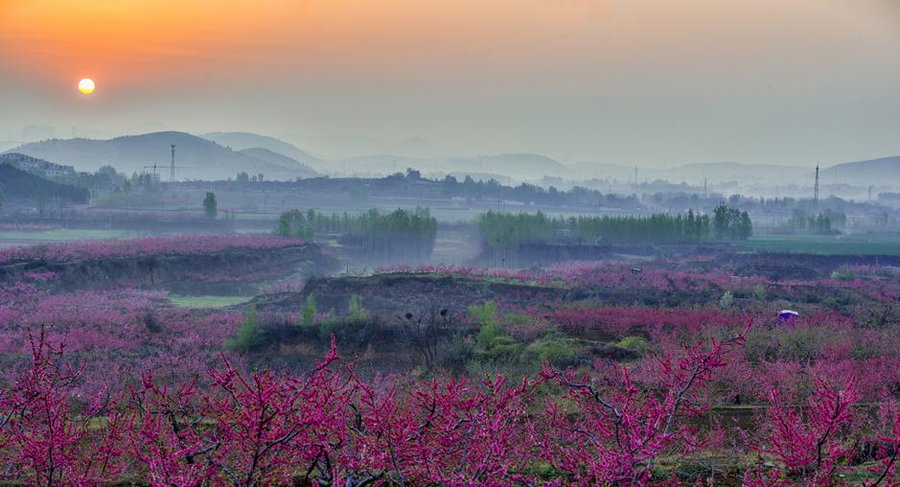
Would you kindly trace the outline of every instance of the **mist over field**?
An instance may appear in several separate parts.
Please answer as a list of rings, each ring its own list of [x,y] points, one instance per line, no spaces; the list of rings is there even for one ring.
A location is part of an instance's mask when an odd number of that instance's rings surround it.
[[[900,55],[900,9],[893,0],[762,0],[744,4],[706,0],[398,0],[40,1],[0,1],[0,481],[2,485],[303,486],[534,485],[897,485],[900,444]]]

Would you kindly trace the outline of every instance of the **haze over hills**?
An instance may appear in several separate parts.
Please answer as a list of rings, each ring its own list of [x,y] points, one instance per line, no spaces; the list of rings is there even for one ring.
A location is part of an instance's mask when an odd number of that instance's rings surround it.
[[[900,185],[900,155],[881,158],[840,164],[829,167],[821,171],[822,178],[829,183],[839,183],[859,185],[864,186],[890,184],[895,187]]]
[[[321,170],[327,169],[327,162],[283,140],[270,136],[246,132],[212,132],[200,135],[201,137],[237,151],[253,148],[261,148],[285,156],[308,166]]]
[[[267,163],[292,169],[296,169],[301,172],[301,177],[314,177],[318,175],[317,171],[307,165],[292,158],[265,148],[255,147],[239,150],[238,152],[247,156]]]
[[[403,140],[391,146],[387,152],[400,156],[422,158],[435,156],[436,152],[433,146],[426,140],[419,136],[414,136]]]
[[[377,174],[388,174],[412,168],[425,173],[439,172],[447,174],[480,174],[492,173],[524,180],[536,180],[548,176],[558,176],[566,173],[569,169],[557,161],[546,156],[535,154],[504,154],[488,156],[415,158],[391,154],[379,154],[339,160],[335,162],[335,167],[343,171]]]
[[[575,183],[594,179],[617,180],[620,184],[652,182],[658,180],[702,186],[705,178],[710,184],[735,183],[741,186],[813,185],[814,168],[792,165],[721,162],[684,164],[667,169],[639,167],[636,176],[634,167],[621,164],[583,162],[567,165],[547,156],[527,153],[471,156],[442,156],[416,157],[399,153],[387,153],[324,161],[279,138],[244,132],[212,132],[200,137],[185,133],[168,131],[118,137],[108,140],[82,139],[54,139],[26,144],[12,150],[57,163],[72,165],[82,171],[91,171],[108,164],[125,173],[147,171],[146,166],[159,165],[160,174],[166,180],[170,144],[177,144],[176,161],[178,179],[222,179],[235,177],[238,172],[261,173],[268,179],[290,179],[315,176],[319,174],[369,176],[382,176],[412,168],[429,175],[452,174],[460,179],[469,174],[477,180],[491,175],[503,183],[518,181],[541,182],[545,177],[558,178]],[[881,188],[898,187],[900,179],[900,156],[846,163],[822,169],[822,184],[840,184],[862,186],[873,184]],[[394,147],[405,154],[431,151],[430,145],[423,139],[413,136]]]
[[[545,176],[555,176],[565,173],[568,168],[554,159],[538,154],[523,154],[503,154],[491,156],[464,158],[449,158],[444,162],[446,170],[461,171],[493,172],[524,179],[539,179]]]
[[[569,171],[566,175],[573,179],[589,180],[590,179],[614,179],[628,181],[634,180],[634,168],[617,164],[589,162],[579,162],[569,166]],[[659,171],[653,171],[655,174]],[[646,169],[644,174],[646,177]]]
[[[289,167],[252,157],[222,146],[206,139],[182,132],[159,132],[139,135],[118,137],[107,140],[83,139],[56,139],[26,144],[13,150],[56,163],[71,165],[80,171],[94,171],[105,165],[112,165],[119,171],[127,173],[150,171],[146,167],[157,163],[161,175],[166,178],[167,167],[170,163],[170,144],[176,144],[176,165],[181,167],[176,170],[176,179],[222,179],[235,177],[238,172],[245,171],[252,174],[263,173],[269,179],[291,179],[308,175],[308,167]]]
[[[667,178],[672,182],[686,182],[692,184],[702,184],[705,178],[709,183],[732,182],[738,182],[748,184],[767,183],[773,185],[800,183],[814,173],[814,169],[809,167],[772,164],[763,164],[728,162],[712,162],[681,165],[670,169],[667,173]]]

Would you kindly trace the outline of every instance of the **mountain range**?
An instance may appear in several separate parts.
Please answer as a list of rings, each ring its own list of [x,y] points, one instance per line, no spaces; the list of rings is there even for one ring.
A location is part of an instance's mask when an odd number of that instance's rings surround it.
[[[539,154],[508,154],[462,157],[425,155],[434,151],[424,139],[413,137],[396,144],[397,153],[379,154],[332,160],[326,160],[275,137],[244,132],[213,132],[197,136],[182,132],[167,131],[120,137],[107,140],[85,139],[55,139],[26,144],[10,150],[57,163],[71,165],[81,171],[94,171],[107,163],[126,173],[146,171],[156,163],[164,179],[170,160],[170,144],[176,144],[177,179],[233,178],[238,172],[263,173],[267,179],[288,179],[311,177],[321,173],[378,176],[414,168],[425,174],[483,175],[494,174],[517,180],[537,181],[547,176],[569,180],[617,179],[621,182],[665,180],[701,186],[706,179],[710,184],[736,182],[741,185],[813,185],[814,167],[728,162],[685,164],[666,169],[639,168],[636,176],[633,166],[606,163],[584,162],[568,165]],[[833,165],[820,171],[821,184],[875,185],[879,187],[900,186],[900,156]]]
[[[326,170],[327,162],[302,150],[294,145],[274,137],[246,132],[210,132],[199,136],[203,138],[237,151],[258,148],[282,155],[318,170]]]
[[[248,153],[236,151],[201,137],[182,132],[158,132],[138,135],[117,137],[109,140],[83,139],[55,139],[25,144],[12,150],[24,154],[57,163],[71,165],[80,171],[94,171],[105,165],[111,165],[119,171],[127,174],[152,171],[155,164],[164,180],[171,161],[171,144],[176,145],[176,179],[219,179],[232,178],[242,171],[253,174],[262,173],[269,179],[289,179],[314,176],[315,172],[308,166],[287,156],[276,157],[264,149]]]

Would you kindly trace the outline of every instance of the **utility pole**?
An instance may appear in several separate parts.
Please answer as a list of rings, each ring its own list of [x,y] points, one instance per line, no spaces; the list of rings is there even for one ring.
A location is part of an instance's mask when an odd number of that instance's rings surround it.
[[[872,197],[873,189],[874,185],[869,185],[868,190],[868,201],[872,202]]]
[[[171,144],[171,155],[170,178],[170,182],[173,183],[175,182],[175,150],[176,146],[175,144]]]
[[[817,165],[815,171],[814,199],[815,207],[818,208],[819,204],[819,165]]]

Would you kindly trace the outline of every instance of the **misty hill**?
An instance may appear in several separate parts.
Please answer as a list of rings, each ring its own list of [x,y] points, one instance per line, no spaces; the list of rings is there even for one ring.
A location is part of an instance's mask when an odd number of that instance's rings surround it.
[[[840,164],[826,168],[821,171],[822,184],[842,183],[866,186],[871,185],[891,185],[895,187],[900,186],[900,155],[881,158]]]
[[[0,188],[7,199],[12,202],[16,200],[26,200],[27,205],[34,205],[40,194],[46,196],[48,203],[57,197],[75,203],[87,203],[89,199],[89,193],[87,189],[77,187],[48,180],[17,168],[6,162],[7,159],[18,158],[21,154],[0,154]]]
[[[375,154],[344,159],[334,162],[333,167],[339,171],[350,174],[381,175],[388,175],[397,172],[405,172],[407,168],[414,168],[426,173],[430,169],[434,166],[434,161],[430,159],[405,157],[389,154]]]
[[[507,178],[511,177],[520,180],[537,180],[547,176],[557,176],[567,171],[567,167],[548,157],[535,154],[505,154],[489,156],[463,157],[443,157],[421,158],[408,157],[392,154],[379,154],[346,159],[335,162],[335,167],[344,172],[353,172],[367,174],[385,175],[397,172],[403,172],[408,168],[416,169],[424,173],[434,173],[438,172],[446,174],[481,176],[488,173],[501,175]]]
[[[625,182],[629,182],[634,180],[634,167],[608,163],[584,162],[580,162],[571,165],[567,174],[571,179],[579,180],[604,179],[613,179]],[[638,175],[642,180],[650,175],[647,169],[640,169]],[[653,179],[659,176],[659,171],[653,170],[652,173]]]
[[[524,153],[526,154],[503,154],[491,156],[468,158],[452,158],[445,161],[446,167],[451,171],[473,171],[498,173],[522,179],[539,179],[545,176],[558,176],[566,171],[567,167],[555,160],[542,155]]]
[[[176,170],[177,179],[222,179],[235,177],[238,172],[245,171],[252,174],[263,173],[268,179],[290,179],[303,176],[305,172],[302,168],[282,166],[242,154],[203,138],[182,132],[159,132],[146,134],[119,137],[107,140],[83,139],[55,139],[22,145],[15,151],[61,164],[73,165],[79,171],[94,171],[105,165],[111,165],[120,171],[126,173],[150,171],[144,167],[155,164],[161,165],[160,173],[166,178],[166,168],[170,163],[170,144],[176,144],[176,166],[185,166]]]
[[[395,154],[400,156],[420,158],[431,157],[435,155],[435,150],[428,141],[418,136],[415,136],[401,141],[391,146],[387,151],[391,154]]]
[[[276,152],[264,148],[254,147],[252,148],[244,149],[237,152],[252,158],[268,163],[289,168],[295,168],[302,172],[301,178],[316,177],[319,173],[307,165],[294,159]]]
[[[294,145],[274,137],[246,132],[211,132],[200,136],[204,138],[237,151],[254,148],[260,148],[276,153],[317,169],[322,169],[327,166],[327,162],[302,150]]]

